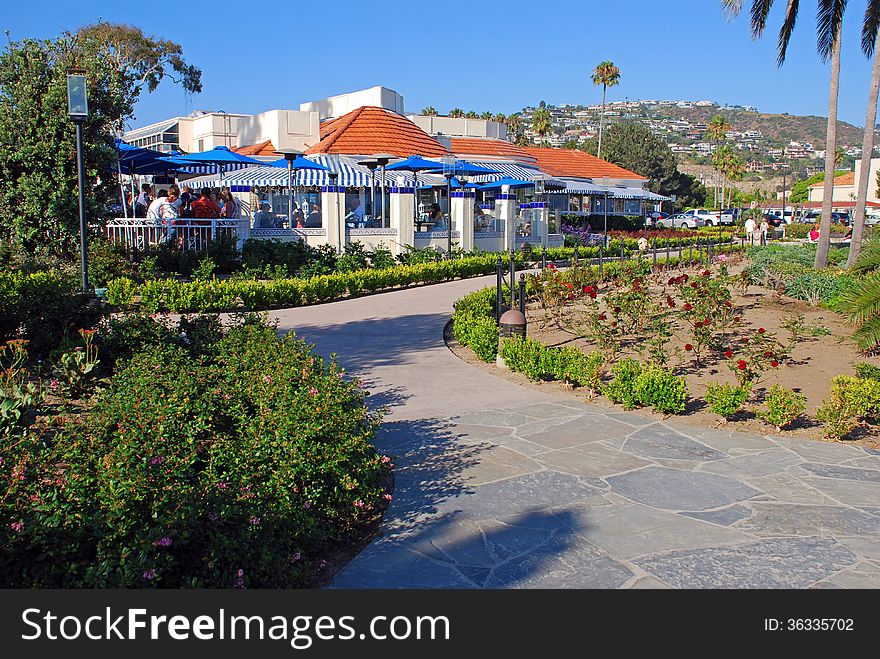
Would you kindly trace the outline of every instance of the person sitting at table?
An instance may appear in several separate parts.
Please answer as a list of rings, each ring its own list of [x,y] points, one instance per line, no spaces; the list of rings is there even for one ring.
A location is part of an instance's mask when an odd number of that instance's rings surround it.
[[[360,205],[360,200],[356,198],[352,200],[350,212],[353,214],[355,224],[363,225],[365,212],[364,207]]]
[[[208,220],[220,217],[220,207],[212,198],[212,193],[210,188],[201,188],[200,197],[191,204],[192,217],[204,220]]]
[[[320,228],[322,225],[320,207],[316,202],[311,208],[311,212],[307,215],[304,223],[306,228]]]
[[[275,223],[274,218],[269,211],[271,205],[266,201],[260,202],[260,208],[254,215],[254,228],[275,228]]]
[[[304,222],[305,218],[303,213],[296,202],[292,202],[291,220],[292,226],[296,228],[304,228]]]
[[[446,221],[438,203],[431,203],[431,209],[428,216],[428,222],[433,224],[432,230],[437,231],[446,229]]]

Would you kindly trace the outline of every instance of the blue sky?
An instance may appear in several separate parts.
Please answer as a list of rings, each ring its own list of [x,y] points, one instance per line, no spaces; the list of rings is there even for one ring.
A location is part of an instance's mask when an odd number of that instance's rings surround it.
[[[452,107],[510,113],[543,100],[552,103],[595,103],[601,99],[601,89],[592,85],[588,75],[598,62],[610,58],[622,70],[621,85],[609,91],[609,99],[681,98],[756,106],[760,111],[826,115],[828,66],[821,63],[815,49],[815,2],[804,2],[785,66],[775,66],[775,34],[786,2],[778,0],[771,16],[772,31],[759,42],[750,40],[746,16],[727,23],[717,0],[527,1],[475,3],[404,0],[397,3],[338,0],[327,2],[254,2],[154,3],[38,1],[9,3],[0,15],[0,30],[9,31],[11,39],[52,37],[100,18],[137,25],[149,34],[179,42],[188,61],[202,69],[204,91],[192,99],[168,82],[139,102],[134,127],[201,108],[249,113],[278,108],[296,108],[302,102],[380,84],[402,93],[409,111],[433,104],[442,114]],[[844,45],[839,113],[842,120],[863,125],[871,65],[857,49],[864,1],[851,0],[844,26]]]

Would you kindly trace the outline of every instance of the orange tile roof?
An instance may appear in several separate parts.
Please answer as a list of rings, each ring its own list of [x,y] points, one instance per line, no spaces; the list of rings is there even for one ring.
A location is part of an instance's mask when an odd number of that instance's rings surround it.
[[[834,177],[834,186],[840,186],[855,185],[854,172],[850,172]],[[809,186],[811,188],[818,188],[824,186],[824,181],[820,181]]]
[[[271,141],[272,140],[266,140],[256,144],[236,147],[232,149],[235,152],[247,156],[277,156],[276,150]]]
[[[447,154],[446,148],[405,117],[379,107],[363,106],[343,116],[324,123],[321,127],[321,140],[305,152],[309,154],[329,153],[355,155],[367,155],[377,153],[388,153],[400,157],[406,157],[417,154],[427,157],[435,157]]]
[[[482,138],[451,138],[451,150],[458,155],[470,155],[493,156],[518,160],[530,163],[536,163],[536,157],[515,144],[501,140]]]
[[[596,179],[604,176],[617,179],[629,179],[648,180],[642,176],[580,150],[533,147],[522,147],[525,151],[535,157],[539,168],[546,173],[555,176],[585,178]]]

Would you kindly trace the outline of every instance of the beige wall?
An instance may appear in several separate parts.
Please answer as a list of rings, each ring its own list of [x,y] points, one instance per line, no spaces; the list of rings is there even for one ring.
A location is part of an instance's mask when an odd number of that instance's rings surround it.
[[[314,112],[307,112],[292,110],[272,110],[250,116],[244,117],[237,122],[237,135],[236,144],[241,146],[257,144],[269,140],[276,149],[295,149],[304,150],[316,143],[320,140],[318,114]]]
[[[479,137],[505,140],[507,136],[507,125],[493,121],[477,119],[455,118],[436,116],[436,117],[420,115],[406,115],[410,120],[427,133],[432,135],[441,134],[456,137]]]
[[[338,95],[300,104],[300,110],[306,112],[316,112],[321,120],[338,117],[363,106],[371,106],[382,107],[400,114],[404,113],[404,100],[402,95],[390,89],[379,86],[344,94]]]

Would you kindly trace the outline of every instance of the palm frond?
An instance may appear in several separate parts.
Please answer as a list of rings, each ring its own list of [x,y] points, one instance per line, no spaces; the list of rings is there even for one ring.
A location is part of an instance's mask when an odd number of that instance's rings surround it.
[[[868,272],[880,269],[880,241],[873,240],[863,242],[858,259],[851,269],[855,272]]]
[[[752,6],[750,11],[751,25],[753,39],[757,39],[761,37],[766,27],[767,19],[774,0],[753,0]]]
[[[861,350],[870,350],[880,345],[880,317],[875,317],[862,324],[859,328],[854,331],[852,336]]]
[[[880,272],[873,272],[860,279],[854,288],[844,291],[841,297],[838,308],[850,321],[863,324],[874,318],[880,317]]]
[[[742,11],[743,0],[721,0],[721,5],[723,13],[725,14],[728,20],[734,20]]]
[[[862,50],[866,56],[871,57],[875,48],[878,31],[880,31],[880,0],[868,0],[864,17],[861,44]]]
[[[820,0],[817,15],[817,43],[818,51],[823,62],[827,62],[831,56],[832,51],[839,36],[844,11],[848,0]]]
[[[777,52],[777,65],[780,66],[784,63],[792,32],[795,26],[799,7],[799,0],[788,0],[785,19],[779,33]]]

